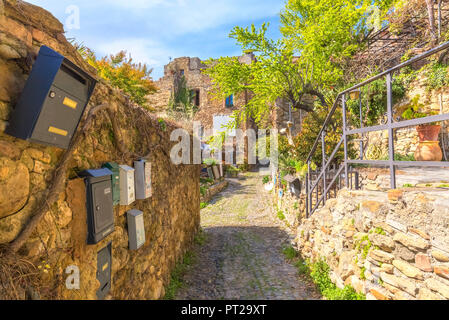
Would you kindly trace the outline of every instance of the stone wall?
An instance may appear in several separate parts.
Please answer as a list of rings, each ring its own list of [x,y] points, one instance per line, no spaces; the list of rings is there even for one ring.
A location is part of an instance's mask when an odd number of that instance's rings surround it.
[[[345,189],[339,192],[338,197],[327,201],[326,206],[316,212],[311,218],[304,220],[297,230],[297,246],[303,256],[314,261],[324,258],[331,268],[331,278],[340,287],[351,284],[358,292],[366,294],[368,299],[384,300],[389,299],[400,300],[407,299],[449,299],[449,235],[448,231],[449,219],[449,195],[447,190],[392,190],[388,192],[364,191],[349,191]]]
[[[164,288],[169,282],[171,270],[189,248],[199,227],[200,215],[199,166],[173,165],[170,160],[170,151],[175,142],[170,142],[170,132],[177,128],[176,124],[167,121],[164,125],[146,110],[129,102],[126,96],[100,81],[91,99],[90,106],[107,103],[112,107],[99,112],[90,131],[86,132],[82,142],[76,149],[72,157],[67,175],[68,181],[58,200],[45,215],[32,235],[18,253],[20,257],[33,263],[41,285],[30,289],[17,284],[17,296],[25,299],[25,290],[31,289],[45,299],[95,299],[99,283],[96,279],[97,252],[112,241],[112,287],[109,298],[116,299],[158,299],[164,296]],[[46,199],[49,186],[53,180],[54,170],[62,156],[64,150],[23,141],[4,134],[10,114],[20,94],[40,46],[46,45],[59,52],[88,72],[94,73],[64,37],[62,24],[45,10],[21,1],[0,1],[0,132],[0,244],[4,245],[16,239],[33,215],[39,203]],[[152,164],[152,179],[153,195],[149,200],[135,202],[130,206],[115,206],[115,231],[97,245],[86,245],[87,231],[84,181],[77,174],[85,169],[100,168],[104,162],[112,161],[132,166],[137,156],[146,156]],[[137,251],[129,251],[128,246],[128,233],[125,213],[132,208],[144,211],[146,244]],[[65,270],[70,264],[80,267],[80,290],[67,290],[65,284]],[[8,293],[0,289],[0,298],[11,298]]]
[[[211,80],[203,71],[207,67],[198,57],[181,57],[175,59],[164,67],[164,76],[155,83],[159,89],[157,93],[148,97],[151,105],[158,109],[168,106],[169,101],[175,86],[177,78],[184,76],[187,83],[187,87],[192,90],[198,90],[200,95],[199,100],[200,104],[199,109],[193,120],[200,121],[202,126],[206,129],[213,129],[213,119],[214,115],[232,115],[235,110],[237,110],[247,103],[248,98],[248,94],[240,94],[234,97],[234,107],[226,107],[224,99],[216,99],[213,95],[213,88]],[[244,63],[251,63],[245,55],[238,58]]]

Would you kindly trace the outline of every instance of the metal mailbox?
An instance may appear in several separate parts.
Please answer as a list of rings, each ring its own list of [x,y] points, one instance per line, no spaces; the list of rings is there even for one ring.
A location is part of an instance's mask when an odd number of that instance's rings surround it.
[[[108,162],[102,167],[109,169],[112,173],[112,186],[113,204],[117,206],[120,202],[120,174],[119,165],[116,163],[112,162]]]
[[[100,287],[97,291],[97,295],[98,299],[104,299],[110,291],[111,287],[111,278],[112,256],[112,241],[108,245],[97,253],[97,271],[96,273],[97,279],[100,283]]]
[[[143,159],[134,162],[135,172],[135,187],[136,199],[140,200],[144,200],[152,196],[151,181],[151,163]]]
[[[137,250],[145,244],[145,236],[144,219],[143,212],[138,210],[134,209],[127,212],[128,235],[129,237],[129,246],[130,250]]]
[[[86,189],[86,198],[88,233],[87,244],[96,244],[102,240],[114,231],[114,218],[113,205],[111,171],[105,168],[101,169],[84,171],[80,175],[85,177]]]
[[[124,205],[124,206],[132,204],[135,200],[135,184],[134,180],[135,176],[134,175],[135,169],[126,165],[119,165],[120,179],[120,205]]]
[[[9,124],[5,131],[9,135],[34,142],[57,147],[67,149],[73,136],[76,131],[83,113],[95,87],[97,81],[60,54],[45,46],[41,46],[38,56],[19,100],[10,118]]]

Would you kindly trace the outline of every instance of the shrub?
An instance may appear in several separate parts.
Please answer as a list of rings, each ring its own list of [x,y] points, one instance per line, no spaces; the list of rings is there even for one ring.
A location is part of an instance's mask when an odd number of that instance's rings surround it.
[[[263,179],[263,184],[266,184],[270,181],[270,177],[268,176],[264,176]]]
[[[356,292],[353,288],[349,286],[345,286],[343,289],[337,288],[335,284],[331,280],[329,274],[330,268],[324,260],[320,260],[310,266],[310,275],[316,285],[318,289],[327,299],[332,300],[366,300],[365,296]]]

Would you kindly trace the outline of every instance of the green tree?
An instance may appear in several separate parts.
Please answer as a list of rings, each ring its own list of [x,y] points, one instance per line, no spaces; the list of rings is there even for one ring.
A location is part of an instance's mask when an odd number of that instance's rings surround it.
[[[108,82],[113,86],[122,90],[129,96],[132,101],[142,106],[149,108],[148,102],[146,96],[157,91],[157,88],[154,83],[151,76],[153,69],[149,68],[146,64],[139,63],[135,63],[131,57],[126,51],[121,51],[116,54],[97,59],[93,51],[82,43],[78,43],[74,38],[70,38],[69,41],[84,59],[88,63],[96,69],[99,76]]]
[[[268,24],[264,24],[258,29],[253,25],[249,28],[235,27],[230,34],[244,52],[253,52],[257,59],[250,64],[241,64],[237,58],[226,57],[208,61],[210,67],[205,71],[212,79],[216,97],[222,99],[228,95],[248,91],[252,93],[248,103],[240,110],[236,111],[235,117],[236,123],[250,116],[259,123],[267,120],[278,98],[282,98],[292,105],[294,109],[300,109],[310,112],[315,111],[315,102],[323,106],[328,106],[336,93],[331,89],[340,82],[343,75],[342,62],[350,57],[362,43],[369,31],[368,20],[373,5],[378,6],[380,10],[385,11],[389,1],[356,0],[289,0],[281,14],[281,40],[272,40],[267,37]]]

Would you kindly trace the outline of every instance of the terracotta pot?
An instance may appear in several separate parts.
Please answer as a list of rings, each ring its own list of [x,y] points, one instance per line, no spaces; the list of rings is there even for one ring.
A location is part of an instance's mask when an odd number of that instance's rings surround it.
[[[416,150],[414,155],[416,160],[419,161],[441,161],[443,158],[443,154],[441,149],[439,145],[439,141],[424,141],[420,142]]]
[[[439,139],[439,134],[441,129],[441,125],[423,125],[416,127],[416,129],[419,135],[419,140],[420,142],[427,141],[438,141]]]

